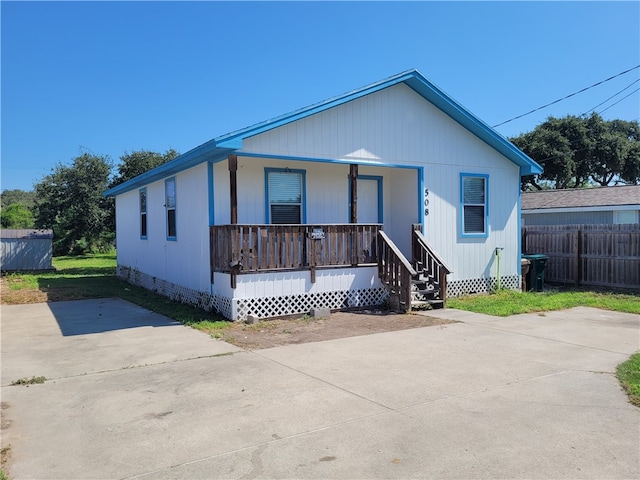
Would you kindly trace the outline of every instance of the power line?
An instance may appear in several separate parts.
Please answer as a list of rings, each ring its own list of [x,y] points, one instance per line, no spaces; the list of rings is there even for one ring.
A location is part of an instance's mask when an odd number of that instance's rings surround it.
[[[599,113],[600,114],[617,104],[634,93],[639,91],[640,89],[640,87],[639,87],[625,96],[620,99],[606,108],[597,113]]]
[[[493,128],[503,125],[512,121],[523,117],[552,105],[553,105],[578,94],[588,90],[594,87],[609,81],[633,70],[640,68],[640,64],[634,67],[619,73],[610,77],[606,79],[584,88],[576,92],[570,94],[564,97],[539,107],[532,110],[526,113],[517,116],[493,126]]]
[[[608,98],[604,101],[594,107],[590,109],[586,112],[582,114],[583,116],[599,107],[618,95],[636,83],[640,82],[640,78],[635,80],[630,84],[624,88]],[[612,106],[616,104],[614,102],[614,104]],[[623,99],[626,98],[625,96]],[[611,107],[606,107],[609,108]]]

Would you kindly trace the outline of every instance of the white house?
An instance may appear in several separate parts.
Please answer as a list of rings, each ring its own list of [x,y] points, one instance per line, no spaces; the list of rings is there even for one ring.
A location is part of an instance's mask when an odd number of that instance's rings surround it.
[[[334,309],[381,304],[391,295],[406,310],[416,297],[444,307],[445,296],[487,291],[500,279],[502,287],[520,288],[520,176],[541,173],[542,167],[416,71],[411,70],[322,102],[209,141],[163,165],[104,192],[116,199],[118,274],[129,281],[180,300],[213,309],[233,320],[253,315],[259,318],[305,313],[316,307]]]

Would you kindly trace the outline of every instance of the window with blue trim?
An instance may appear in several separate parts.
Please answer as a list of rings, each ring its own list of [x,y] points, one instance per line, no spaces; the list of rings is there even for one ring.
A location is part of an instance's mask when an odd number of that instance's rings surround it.
[[[165,181],[165,204],[166,214],[167,236],[170,239],[175,239],[177,235],[176,226],[176,187],[175,178],[171,178],[166,180]]]
[[[461,174],[461,230],[463,236],[487,236],[488,231],[487,228],[488,206],[487,202],[488,196],[488,176],[475,174]]]
[[[266,179],[267,213],[268,222],[274,224],[300,224],[304,223],[304,190],[305,170],[277,169],[265,169]]]
[[[147,238],[147,193],[146,188],[142,188],[139,192],[139,198],[140,220],[140,236],[143,240]]]

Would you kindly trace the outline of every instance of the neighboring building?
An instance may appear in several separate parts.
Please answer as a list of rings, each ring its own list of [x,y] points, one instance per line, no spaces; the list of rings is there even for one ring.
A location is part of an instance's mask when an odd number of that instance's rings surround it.
[[[640,222],[640,185],[629,185],[625,186],[599,187],[576,189],[546,190],[522,193],[522,219],[523,225],[558,225],[581,224],[636,224]]]
[[[14,271],[35,271],[52,270],[52,252],[53,230],[13,229],[0,229],[0,268],[3,272]]]
[[[116,199],[118,276],[176,299],[213,309],[234,320],[253,315],[260,318],[303,313],[315,308],[336,309],[380,304],[391,295],[401,295],[402,306],[411,279],[423,279],[420,298],[441,301],[448,295],[485,291],[494,287],[498,274],[503,287],[520,289],[520,177],[542,172],[539,165],[413,69],[346,94],[216,138],[156,168],[105,192]]]

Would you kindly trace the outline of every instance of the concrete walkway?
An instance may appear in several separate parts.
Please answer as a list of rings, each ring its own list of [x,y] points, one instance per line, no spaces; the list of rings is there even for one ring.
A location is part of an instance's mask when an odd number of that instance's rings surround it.
[[[640,409],[629,404],[614,375],[615,367],[640,348],[640,316],[582,308],[553,313],[498,318],[451,310],[436,313],[460,323],[247,352],[118,299],[2,307],[2,446],[11,445],[11,480],[119,478],[170,479],[331,478],[640,478]],[[42,385],[9,386],[14,379],[44,375],[48,380]]]

